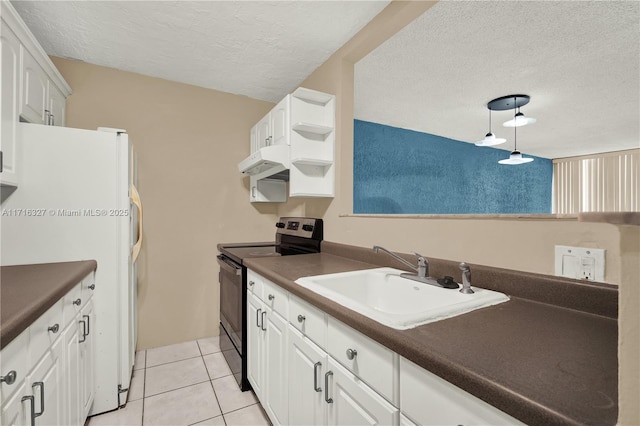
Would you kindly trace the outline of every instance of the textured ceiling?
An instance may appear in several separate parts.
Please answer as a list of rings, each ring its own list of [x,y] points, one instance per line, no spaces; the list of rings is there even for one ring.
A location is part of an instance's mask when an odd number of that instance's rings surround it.
[[[12,1],[13,5],[49,55],[71,58],[86,62],[275,102],[296,88],[302,81],[354,35],[387,5],[390,1]]]
[[[485,105],[489,100],[505,95],[521,93],[531,95],[531,102],[521,109],[524,115],[537,118],[537,123],[518,128],[518,148],[525,154],[556,158],[640,147],[640,3],[636,1],[622,2],[553,2],[506,1],[490,2],[441,1],[357,64],[355,72],[355,115],[358,119],[417,130],[467,142],[480,141],[488,131],[489,113]],[[493,112],[493,131],[497,137],[506,137],[508,142],[496,148],[513,150],[513,128],[502,127],[502,123],[512,117],[513,110]]]

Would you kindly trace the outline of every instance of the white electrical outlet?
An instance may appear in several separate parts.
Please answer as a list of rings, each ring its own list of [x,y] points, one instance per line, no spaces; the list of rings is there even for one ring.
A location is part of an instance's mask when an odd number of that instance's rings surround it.
[[[605,249],[583,248],[557,245],[555,248],[555,275],[571,278],[602,282],[604,281],[605,261]]]

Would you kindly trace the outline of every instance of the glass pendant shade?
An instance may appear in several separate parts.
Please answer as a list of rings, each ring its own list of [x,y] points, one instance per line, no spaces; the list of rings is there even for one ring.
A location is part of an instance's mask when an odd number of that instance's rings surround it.
[[[536,119],[535,118],[525,117],[523,113],[519,112],[515,114],[514,118],[510,120],[503,123],[504,128],[505,127],[519,127],[535,123]]]
[[[507,141],[503,138],[496,138],[494,134],[490,132],[488,133],[487,133],[484,139],[475,143],[476,146],[493,146],[501,144]]]
[[[522,157],[522,154],[518,151],[512,151],[508,159],[499,160],[498,162],[501,164],[508,165],[517,165],[526,163],[534,161],[534,159],[532,158],[528,158]]]

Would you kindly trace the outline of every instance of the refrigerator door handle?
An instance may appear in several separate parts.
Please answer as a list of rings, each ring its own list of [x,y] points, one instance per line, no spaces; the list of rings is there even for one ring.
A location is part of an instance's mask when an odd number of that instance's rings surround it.
[[[137,208],[138,212],[137,231],[137,240],[132,249],[132,263],[135,262],[140,252],[142,243],[143,219],[143,214],[142,205],[139,194],[135,185],[131,184],[131,189],[132,201]]]

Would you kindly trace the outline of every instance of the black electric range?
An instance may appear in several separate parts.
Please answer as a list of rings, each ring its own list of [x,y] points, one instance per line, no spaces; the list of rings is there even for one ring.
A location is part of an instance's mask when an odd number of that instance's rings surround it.
[[[220,346],[223,354],[242,391],[252,389],[247,379],[246,339],[247,333],[246,315],[247,293],[247,270],[243,260],[250,258],[276,256],[284,256],[315,253],[319,253],[323,234],[323,223],[322,219],[298,217],[282,217],[276,224],[275,242],[237,243],[219,244],[217,249],[221,252],[217,257],[220,268],[219,276],[220,288]]]

